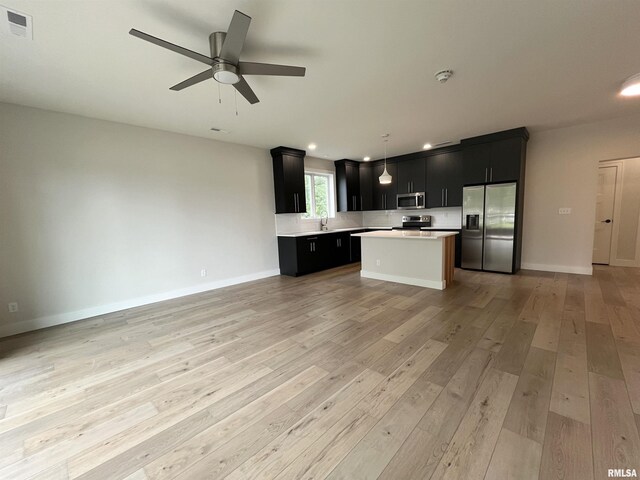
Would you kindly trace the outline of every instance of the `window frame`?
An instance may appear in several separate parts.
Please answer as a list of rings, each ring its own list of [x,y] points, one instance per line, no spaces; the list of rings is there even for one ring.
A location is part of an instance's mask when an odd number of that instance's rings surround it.
[[[310,174],[311,180],[310,184],[312,189],[310,197],[312,204],[307,206],[307,212],[300,214],[301,219],[307,221],[316,221],[325,217],[317,217],[315,213],[315,187],[314,176],[320,176],[327,177],[328,190],[328,218],[336,218],[335,180],[335,173],[330,171],[310,168],[305,168],[304,173],[305,177]]]

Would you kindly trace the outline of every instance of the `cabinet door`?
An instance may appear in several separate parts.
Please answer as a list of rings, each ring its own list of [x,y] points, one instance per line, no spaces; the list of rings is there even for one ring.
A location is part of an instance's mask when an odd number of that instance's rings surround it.
[[[481,144],[466,146],[463,152],[464,164],[464,170],[463,181],[464,185],[471,184],[486,183],[489,179],[489,171],[492,153],[492,147],[491,143],[485,143]]]
[[[361,164],[359,170],[360,194],[361,210],[373,210],[373,170],[371,166]]]
[[[333,268],[333,266],[338,266],[347,264],[350,260],[350,244],[349,233],[340,233],[336,234],[325,235],[332,238],[328,239],[330,243],[329,248],[331,251],[329,253],[329,262]]]
[[[360,211],[360,187],[359,168],[357,164],[349,164],[346,165],[347,194],[348,204],[347,202],[348,211]]]
[[[397,184],[397,193],[400,194],[406,193],[425,192],[425,159],[414,159],[412,160],[399,161],[397,164],[398,177]]]
[[[285,155],[283,158],[285,178],[285,191],[289,194],[288,197],[296,196],[297,207],[297,213],[302,213],[306,212],[305,182],[304,175],[304,163],[303,159],[298,157]]]
[[[492,144],[492,151],[489,175],[489,181],[495,182],[512,181],[520,180],[522,159],[523,142],[520,137],[516,137],[494,142]]]
[[[387,163],[386,167],[388,172],[392,177],[392,182],[389,184],[379,184],[379,178],[384,170],[384,162],[377,162],[373,168],[373,204],[375,210],[385,210],[396,209],[396,201],[397,189],[396,185],[397,179],[397,165],[393,163]]]
[[[445,203],[444,194],[444,190],[446,186],[448,170],[449,154],[445,153],[442,153],[429,156],[426,160],[426,204],[427,208],[443,207]]]
[[[445,206],[450,207],[458,207],[462,206],[463,190],[464,178],[463,180],[464,170],[464,161],[462,151],[455,151],[448,154],[447,162],[445,188]]]
[[[298,273],[303,274],[313,272],[318,270],[320,266],[318,260],[317,249],[318,251],[318,238],[321,236],[316,236],[312,237],[297,237],[298,244],[297,245]]]
[[[350,236],[350,262],[361,262],[361,237]],[[349,233],[360,233],[366,231],[364,230],[360,231],[354,231]]]

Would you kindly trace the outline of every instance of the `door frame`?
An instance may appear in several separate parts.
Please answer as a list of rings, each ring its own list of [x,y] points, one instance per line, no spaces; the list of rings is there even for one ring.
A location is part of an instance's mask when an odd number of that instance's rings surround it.
[[[616,174],[614,194],[614,206],[613,225],[610,252],[610,266],[636,267],[640,267],[640,218],[638,224],[638,230],[636,240],[636,256],[635,260],[617,259],[617,251],[622,201],[622,196],[624,177],[624,159],[616,159],[614,160],[604,160],[599,162],[598,168],[616,166]],[[629,157],[630,160],[638,157]]]

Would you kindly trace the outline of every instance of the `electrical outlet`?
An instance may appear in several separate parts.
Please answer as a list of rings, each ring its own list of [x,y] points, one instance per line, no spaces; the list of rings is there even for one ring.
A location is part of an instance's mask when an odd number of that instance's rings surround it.
[[[205,269],[201,269],[201,273],[200,271],[201,277],[206,277],[207,275],[207,270]]]
[[[566,207],[562,207],[564,208],[559,208],[558,213],[558,214],[563,215],[568,215],[572,213],[572,208]]]
[[[10,302],[12,303],[8,303],[8,310],[11,314],[12,313],[18,312],[18,303],[16,302]]]
[[[376,262],[376,266],[380,266],[381,263],[379,259],[377,259]]]

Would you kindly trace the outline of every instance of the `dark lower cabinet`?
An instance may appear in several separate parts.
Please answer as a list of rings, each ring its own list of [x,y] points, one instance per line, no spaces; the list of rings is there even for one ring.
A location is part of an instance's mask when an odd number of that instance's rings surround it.
[[[368,230],[364,229],[344,232],[339,232],[296,237],[278,237],[279,262],[281,275],[298,276],[360,261],[361,257],[360,237],[351,237],[351,233],[360,233]]]

